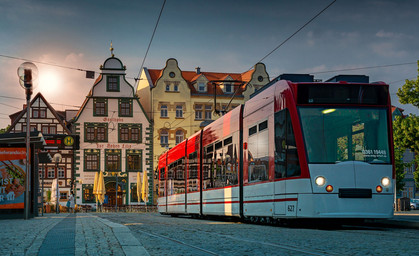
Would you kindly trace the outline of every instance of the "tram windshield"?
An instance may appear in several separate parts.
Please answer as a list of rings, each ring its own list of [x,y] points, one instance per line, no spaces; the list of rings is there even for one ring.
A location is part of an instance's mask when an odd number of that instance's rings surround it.
[[[303,134],[309,163],[337,163],[345,161],[360,161],[375,164],[387,164],[391,162],[390,159],[387,118],[387,110],[383,108],[342,108],[306,107],[300,107],[299,111]]]

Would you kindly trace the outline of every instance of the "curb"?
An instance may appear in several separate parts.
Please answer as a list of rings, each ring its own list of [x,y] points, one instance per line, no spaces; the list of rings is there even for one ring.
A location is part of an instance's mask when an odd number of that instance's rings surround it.
[[[150,256],[148,252],[147,251],[138,240],[134,237],[129,228],[121,224],[115,223],[105,219],[95,216],[93,217],[95,217],[104,224],[111,228],[112,228],[113,232],[115,236],[119,242],[125,254],[125,255],[130,256]]]

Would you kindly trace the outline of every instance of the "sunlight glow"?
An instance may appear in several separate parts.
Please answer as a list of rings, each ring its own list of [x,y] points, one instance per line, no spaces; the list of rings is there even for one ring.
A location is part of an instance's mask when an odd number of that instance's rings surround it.
[[[38,89],[42,94],[47,94],[52,95],[56,94],[61,83],[59,74],[56,72],[48,70],[43,70],[43,72],[40,72],[39,76],[39,80]]]

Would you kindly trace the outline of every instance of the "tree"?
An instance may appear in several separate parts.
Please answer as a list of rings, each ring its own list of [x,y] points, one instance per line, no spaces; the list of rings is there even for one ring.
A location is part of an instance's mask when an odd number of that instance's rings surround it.
[[[9,129],[10,125],[9,125],[5,128],[1,128],[0,130],[0,134],[3,134],[4,133]]]
[[[419,166],[419,117],[413,114],[411,114],[405,117],[397,117],[393,123],[393,127],[394,143],[395,151],[399,150],[403,152],[408,149],[415,153],[415,158],[416,166]],[[406,80],[405,84],[400,88],[398,90],[397,94],[402,104],[411,104],[419,108],[419,60],[418,63],[418,77],[416,81],[410,80]],[[415,181],[417,186],[419,186],[419,172],[417,168],[414,173]],[[401,170],[396,169],[396,173]],[[396,161],[397,164],[397,158]]]
[[[418,76],[416,81],[412,80],[406,80],[404,85],[400,88],[398,90],[397,95],[399,98],[400,103],[405,104],[411,104],[419,108],[419,60],[418,63]]]

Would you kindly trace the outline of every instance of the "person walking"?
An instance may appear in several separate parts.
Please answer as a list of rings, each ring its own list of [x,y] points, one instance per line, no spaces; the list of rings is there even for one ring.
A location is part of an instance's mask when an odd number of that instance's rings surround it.
[[[74,202],[74,198],[73,194],[70,194],[67,204],[68,212],[70,213],[74,213],[74,208],[75,204]]]

